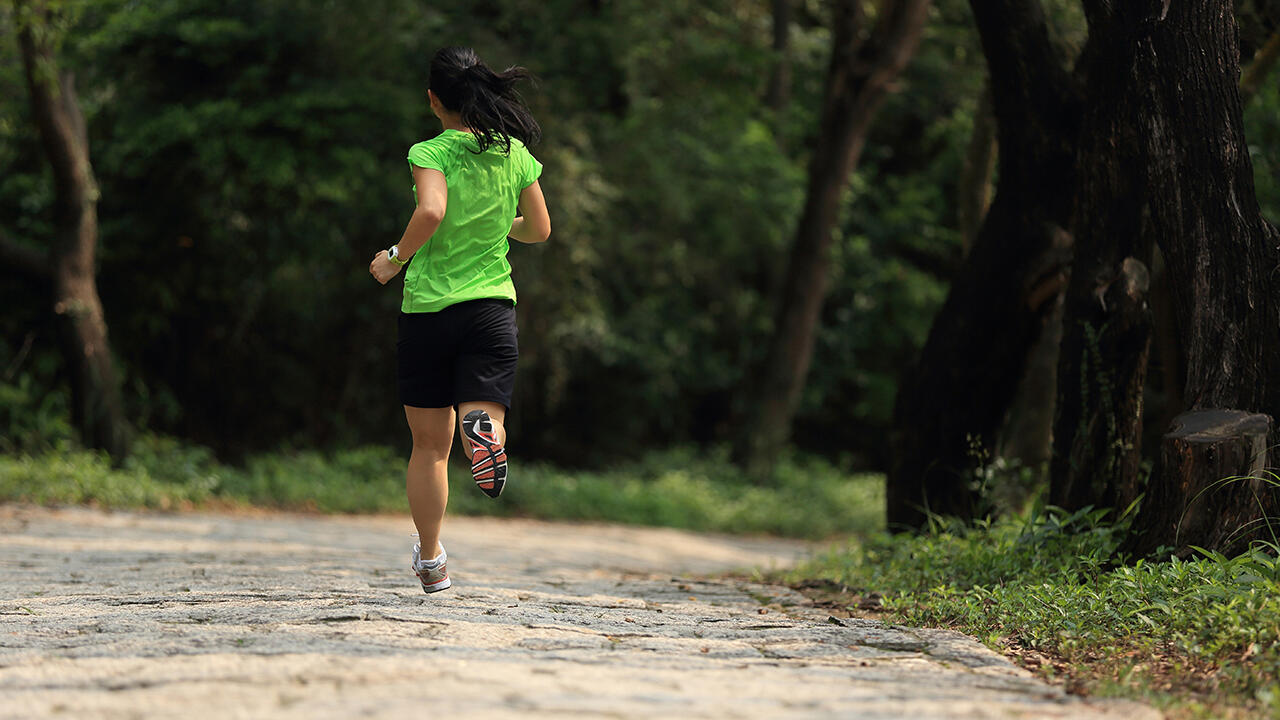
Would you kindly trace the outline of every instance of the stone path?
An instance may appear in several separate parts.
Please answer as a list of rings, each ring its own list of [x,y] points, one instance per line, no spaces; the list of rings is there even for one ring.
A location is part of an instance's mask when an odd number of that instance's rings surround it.
[[[452,519],[445,531],[454,589],[426,597],[407,570],[410,524],[407,518],[342,518],[289,515],[138,514],[0,506],[0,718],[301,718],[548,717],[673,718],[1160,718],[1155,711],[1133,704],[1081,700],[1042,683],[966,637],[946,631],[913,630],[865,620],[832,621],[790,590],[736,581],[696,581],[684,574],[793,563],[807,548],[799,543],[712,537],[676,531],[483,519]]]

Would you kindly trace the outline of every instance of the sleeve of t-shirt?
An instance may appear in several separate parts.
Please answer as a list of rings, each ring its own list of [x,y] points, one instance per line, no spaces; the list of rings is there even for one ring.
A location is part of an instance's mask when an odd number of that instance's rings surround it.
[[[524,177],[523,175],[521,189],[525,188],[533,184],[540,176],[544,166],[530,153],[526,150],[524,154],[526,159]]]
[[[443,147],[430,141],[425,141],[413,145],[408,152],[408,161],[413,166],[435,169],[446,175],[447,155]]]

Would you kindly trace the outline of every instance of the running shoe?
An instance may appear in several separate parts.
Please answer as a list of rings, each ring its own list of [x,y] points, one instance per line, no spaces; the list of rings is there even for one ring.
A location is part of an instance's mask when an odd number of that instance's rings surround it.
[[[411,566],[421,583],[425,593],[432,593],[447,589],[452,585],[448,576],[446,566],[447,556],[442,546],[439,555],[433,559],[425,561],[420,558],[420,543],[414,543]]]
[[[497,498],[502,492],[507,475],[507,459],[505,451],[498,439],[490,417],[484,410],[473,410],[464,417],[462,424],[463,433],[472,446],[472,473],[478,487],[491,498]]]

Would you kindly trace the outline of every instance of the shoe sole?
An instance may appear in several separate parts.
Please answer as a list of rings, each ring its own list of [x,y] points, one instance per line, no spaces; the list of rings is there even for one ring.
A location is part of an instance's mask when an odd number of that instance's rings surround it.
[[[444,590],[451,587],[451,581],[447,576],[445,578],[429,585],[426,583],[422,583],[423,592],[429,594]]]
[[[472,444],[473,449],[472,460],[472,474],[477,485],[489,498],[498,498],[504,488],[507,475],[507,466],[505,450],[502,445],[491,441],[479,434],[476,428],[481,420],[489,420],[491,427],[492,422],[483,410],[473,410],[464,420],[462,425],[464,434]]]

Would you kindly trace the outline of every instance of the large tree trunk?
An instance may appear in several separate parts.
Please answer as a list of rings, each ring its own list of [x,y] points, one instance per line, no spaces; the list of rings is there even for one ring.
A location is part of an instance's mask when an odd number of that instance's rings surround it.
[[[1062,334],[1063,301],[1061,292],[1052,299],[1053,305],[1044,318],[1041,332],[1028,357],[1024,373],[998,435],[997,456],[1030,474],[1029,481],[1010,489],[1016,491],[1008,495],[1008,499],[1015,499],[1020,503],[1029,499],[1046,476],[1052,455],[1053,422],[1057,387],[1057,367]]]
[[[961,233],[963,253],[967,255],[975,241],[990,204],[992,177],[996,168],[997,154],[997,130],[992,103],[989,82],[983,89],[974,113],[973,127],[960,171],[957,192],[957,223]]]
[[[819,133],[810,164],[806,198],[790,254],[771,339],[763,366],[756,372],[747,390],[747,411],[734,446],[734,460],[755,477],[766,476],[789,437],[791,423],[808,370],[819,316],[829,281],[829,251],[841,197],[862,150],[875,113],[916,49],[930,0],[895,0],[880,7],[880,19],[865,41],[859,42],[860,1],[840,0],[835,4],[833,48]]]
[[[1280,235],[1260,217],[1243,129],[1237,33],[1230,0],[1146,1],[1117,3],[1095,0],[1085,3],[1098,70],[1091,119],[1099,133],[1093,142],[1111,149],[1088,156],[1103,161],[1093,176],[1097,183],[1081,201],[1094,203],[1092,212],[1080,219],[1113,246],[1129,244],[1130,256],[1140,259],[1153,242],[1159,243],[1166,264],[1186,374],[1184,395],[1191,411],[1222,409],[1274,415],[1280,411],[1280,289],[1273,272],[1280,263]],[[1254,453],[1232,450],[1235,468],[1208,461],[1224,450],[1207,451],[1199,462],[1194,443],[1221,443],[1221,448],[1254,447],[1262,422],[1249,421],[1235,440],[1226,429],[1167,435],[1162,459],[1156,468],[1134,528],[1138,531],[1130,550],[1147,553],[1159,546],[1206,545],[1221,550],[1237,549],[1249,536],[1203,531],[1177,533],[1171,518],[1184,516],[1193,501],[1211,504],[1223,522],[1243,524],[1280,513],[1280,490],[1261,483],[1257,497],[1218,482],[1226,475],[1247,475],[1258,470]],[[1112,262],[1122,253],[1112,249],[1108,256]]]
[[[1111,27],[1090,22],[1090,44],[1083,58],[1087,89],[1078,158],[1079,169],[1073,230],[1076,247],[1064,311],[1063,337],[1060,349],[1050,503],[1073,510],[1089,505],[1122,508],[1136,498],[1141,456],[1142,403],[1152,326],[1149,298],[1153,240],[1145,231],[1144,181],[1134,169],[1144,165],[1147,128],[1140,121],[1152,99],[1146,79],[1119,72],[1115,66],[1122,42]]]
[[[1152,351],[1153,364],[1160,372],[1158,393],[1148,395],[1156,399],[1155,407],[1146,408],[1144,443],[1168,429],[1176,416],[1186,407],[1183,397],[1185,370],[1183,366],[1185,355],[1182,351],[1174,318],[1168,275],[1161,254],[1157,251],[1153,255],[1152,274],[1151,303],[1154,321]],[[1249,63],[1243,67],[1240,83],[1242,100],[1247,108],[1280,58],[1280,33],[1266,29],[1280,23],[1280,2],[1270,7],[1273,18],[1251,16],[1255,25],[1250,34],[1256,36],[1263,33]],[[1241,26],[1242,51],[1247,28]],[[1238,18],[1243,26],[1245,18]]]
[[[997,434],[1036,341],[1064,283],[1070,244],[1068,232],[1074,176],[1074,144],[1077,132],[1079,92],[1051,41],[1039,0],[973,0],[972,6],[988,64],[993,105],[998,129],[999,171],[996,195],[980,231],[935,320],[917,366],[903,377],[897,399],[891,439],[892,458],[887,495],[888,522],[895,529],[920,528],[930,512],[969,518],[974,513],[974,470],[992,454]]]
[[[1058,382],[1050,494],[1051,504],[1074,510],[1089,505],[1122,509],[1137,497],[1141,454],[1143,394],[1151,336],[1151,315],[1148,302],[1150,279],[1147,264],[1123,253],[1124,242],[1101,243],[1098,238],[1106,232],[1076,234],[1076,256],[1064,311],[1063,336],[1059,354]],[[1081,198],[1081,207],[1090,207],[1089,198]],[[1082,174],[1092,170],[1085,161]]]
[[[96,215],[98,192],[91,168],[85,124],[74,91],[73,77],[68,73],[59,74],[48,38],[48,9],[41,3],[18,2],[19,42],[33,114],[51,167],[55,188],[54,221],[56,235],[51,256],[51,273],[54,289],[54,311],[61,317],[64,353],[72,391],[73,421],[87,446],[105,450],[118,462],[127,452],[127,435],[120,398],[119,384],[107,338],[107,328],[95,281]]]

